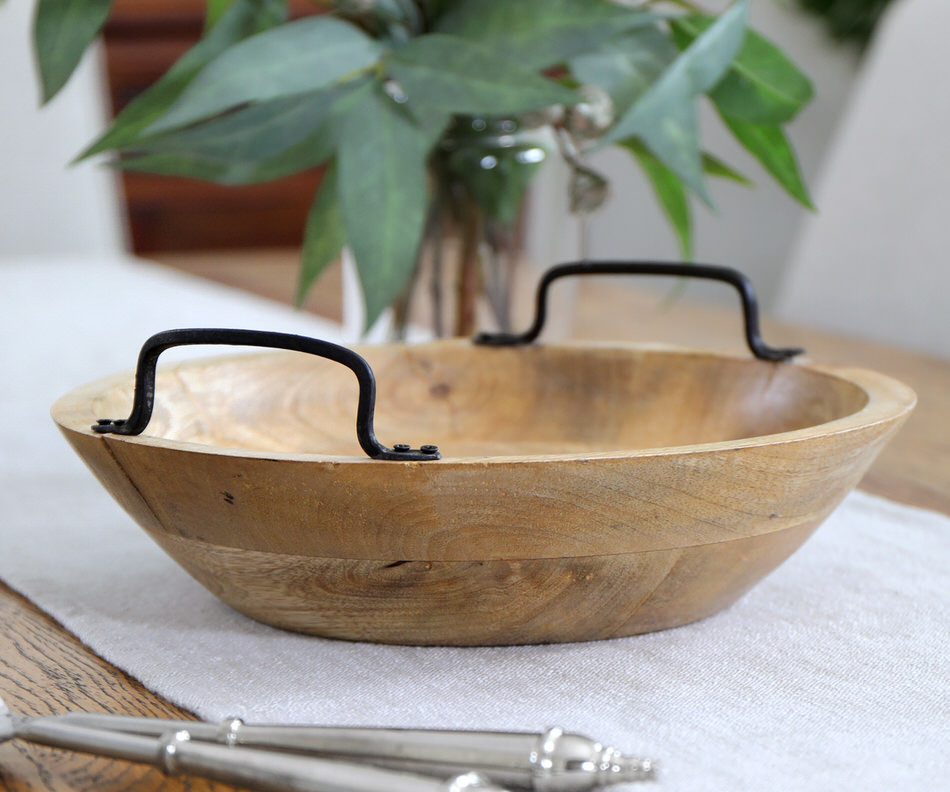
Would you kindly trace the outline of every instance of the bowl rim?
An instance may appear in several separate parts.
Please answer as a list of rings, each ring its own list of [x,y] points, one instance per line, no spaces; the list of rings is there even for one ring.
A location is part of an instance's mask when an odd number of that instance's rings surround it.
[[[133,382],[134,371],[126,371],[100,378],[71,390],[53,403],[50,416],[62,429],[109,441],[151,446],[191,453],[241,458],[339,465],[348,464],[441,467],[555,462],[618,460],[664,456],[709,453],[798,442],[865,429],[905,417],[916,405],[916,394],[909,386],[887,375],[864,368],[818,364],[804,358],[780,362],[759,361],[744,355],[657,343],[572,341],[517,348],[552,350],[603,349],[624,352],[669,354],[685,358],[698,357],[739,361],[770,366],[794,366],[822,376],[847,382],[862,391],[866,398],[864,405],[854,412],[825,422],[787,431],[733,439],[691,444],[596,451],[480,456],[449,456],[425,462],[378,460],[363,456],[252,449],[170,439],[144,433],[140,435],[97,434],[91,427],[97,418],[91,408],[94,399],[109,390]],[[172,365],[203,365],[238,359],[249,359],[291,354],[281,350],[190,358]],[[425,348],[470,344],[469,339],[446,339],[413,344],[358,345],[352,348],[357,352],[388,347]]]

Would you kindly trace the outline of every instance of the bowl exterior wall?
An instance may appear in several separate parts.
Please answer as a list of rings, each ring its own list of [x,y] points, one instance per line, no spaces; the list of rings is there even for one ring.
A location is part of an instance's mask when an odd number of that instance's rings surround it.
[[[704,618],[729,605],[791,554],[852,489],[903,418],[896,418],[830,435],[768,445],[608,459],[482,464],[361,462],[353,464],[226,456],[151,446],[137,439],[104,437],[63,429],[68,439],[108,489],[160,546],[216,596],[248,616],[281,627],[333,638],[427,645],[493,645],[594,640],[664,629]]]
[[[884,422],[832,434],[766,444],[621,457],[414,463],[359,461],[347,462],[261,458],[159,446],[137,438],[92,438],[107,447],[93,453],[85,436],[75,437],[73,446],[113,471],[106,484],[140,520],[167,533],[216,545],[295,556],[386,561],[466,561],[559,558],[665,550],[766,534],[825,517],[856,484],[894,428]]]
[[[813,532],[816,524],[805,524],[759,537],[663,551],[558,559],[434,562],[416,561],[389,563],[361,560],[306,558],[220,547],[162,534],[153,538],[216,596],[248,616],[274,626],[330,638],[398,644],[473,646],[589,641],[633,635],[677,626],[710,616],[733,603],[767,573],[784,561]]]

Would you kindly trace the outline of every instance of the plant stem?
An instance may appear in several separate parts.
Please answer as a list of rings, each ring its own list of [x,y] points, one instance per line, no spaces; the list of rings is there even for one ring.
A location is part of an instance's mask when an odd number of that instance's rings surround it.
[[[428,236],[432,251],[430,292],[432,309],[432,325],[435,338],[441,338],[445,336],[444,313],[444,277],[443,268],[444,264],[443,249],[443,206],[437,201],[432,208],[428,230]]]
[[[462,226],[462,246],[460,266],[458,277],[457,296],[456,335],[462,337],[474,335],[476,327],[477,298],[480,292],[481,271],[479,249],[482,234],[480,210],[471,199],[466,198]]]
[[[511,303],[514,278],[515,244],[513,229],[497,220],[486,218],[484,234],[486,242],[484,247],[488,262],[489,283],[485,287],[499,331],[504,332],[511,332]]]
[[[407,336],[413,296],[415,292],[421,269],[421,263],[425,248],[424,240],[419,246],[411,275],[400,294],[392,303],[393,317],[393,324],[391,335],[393,341],[405,341]]]
[[[394,300],[392,304],[393,318],[393,323],[390,335],[390,340],[396,342],[402,342],[406,340],[408,327],[412,293],[411,289],[407,289]],[[414,278],[410,283],[414,283]]]

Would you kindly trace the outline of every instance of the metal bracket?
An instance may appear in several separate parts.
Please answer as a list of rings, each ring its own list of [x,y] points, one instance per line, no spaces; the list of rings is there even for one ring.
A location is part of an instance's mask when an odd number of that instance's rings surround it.
[[[101,419],[91,427],[97,433],[111,433],[125,435],[137,435],[143,433],[150,420],[155,400],[155,379],[157,360],[161,353],[172,347],[191,345],[217,345],[250,346],[298,351],[335,361],[351,369],[359,381],[359,392],[356,421],[356,432],[361,447],[370,458],[381,460],[426,461],[442,458],[436,445],[421,445],[417,450],[406,444],[396,444],[391,448],[380,443],[375,436],[374,425],[376,382],[372,369],[364,358],[350,349],[327,341],[296,335],[265,331],[233,329],[199,328],[169,330],[155,334],[145,342],[140,352],[135,377],[134,403],[131,413],[126,419]]]
[[[536,312],[534,322],[528,330],[521,334],[501,333],[481,333],[473,338],[473,343],[488,346],[511,346],[532,343],[540,336],[546,318],[548,289],[555,280],[563,277],[577,275],[656,275],[697,278],[724,282],[733,286],[739,293],[742,303],[746,341],[755,358],[771,361],[786,361],[804,352],[802,348],[781,348],[771,347],[763,341],[759,327],[758,305],[754,289],[749,279],[739,271],[728,267],[697,264],[636,261],[580,261],[556,266],[546,272],[539,284],[536,299]]]

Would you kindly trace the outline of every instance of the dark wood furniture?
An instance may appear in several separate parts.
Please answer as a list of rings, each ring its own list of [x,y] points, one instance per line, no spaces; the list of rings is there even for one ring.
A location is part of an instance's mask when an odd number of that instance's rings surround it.
[[[133,251],[139,255],[171,251],[300,246],[306,215],[320,179],[321,170],[315,169],[274,182],[238,187],[217,185],[196,180],[124,171],[121,177]],[[200,37],[204,22],[204,0],[116,0],[104,33],[106,69],[112,110],[116,114],[159,77]],[[316,12],[319,6],[306,0],[296,0],[290,5],[295,16]]]

